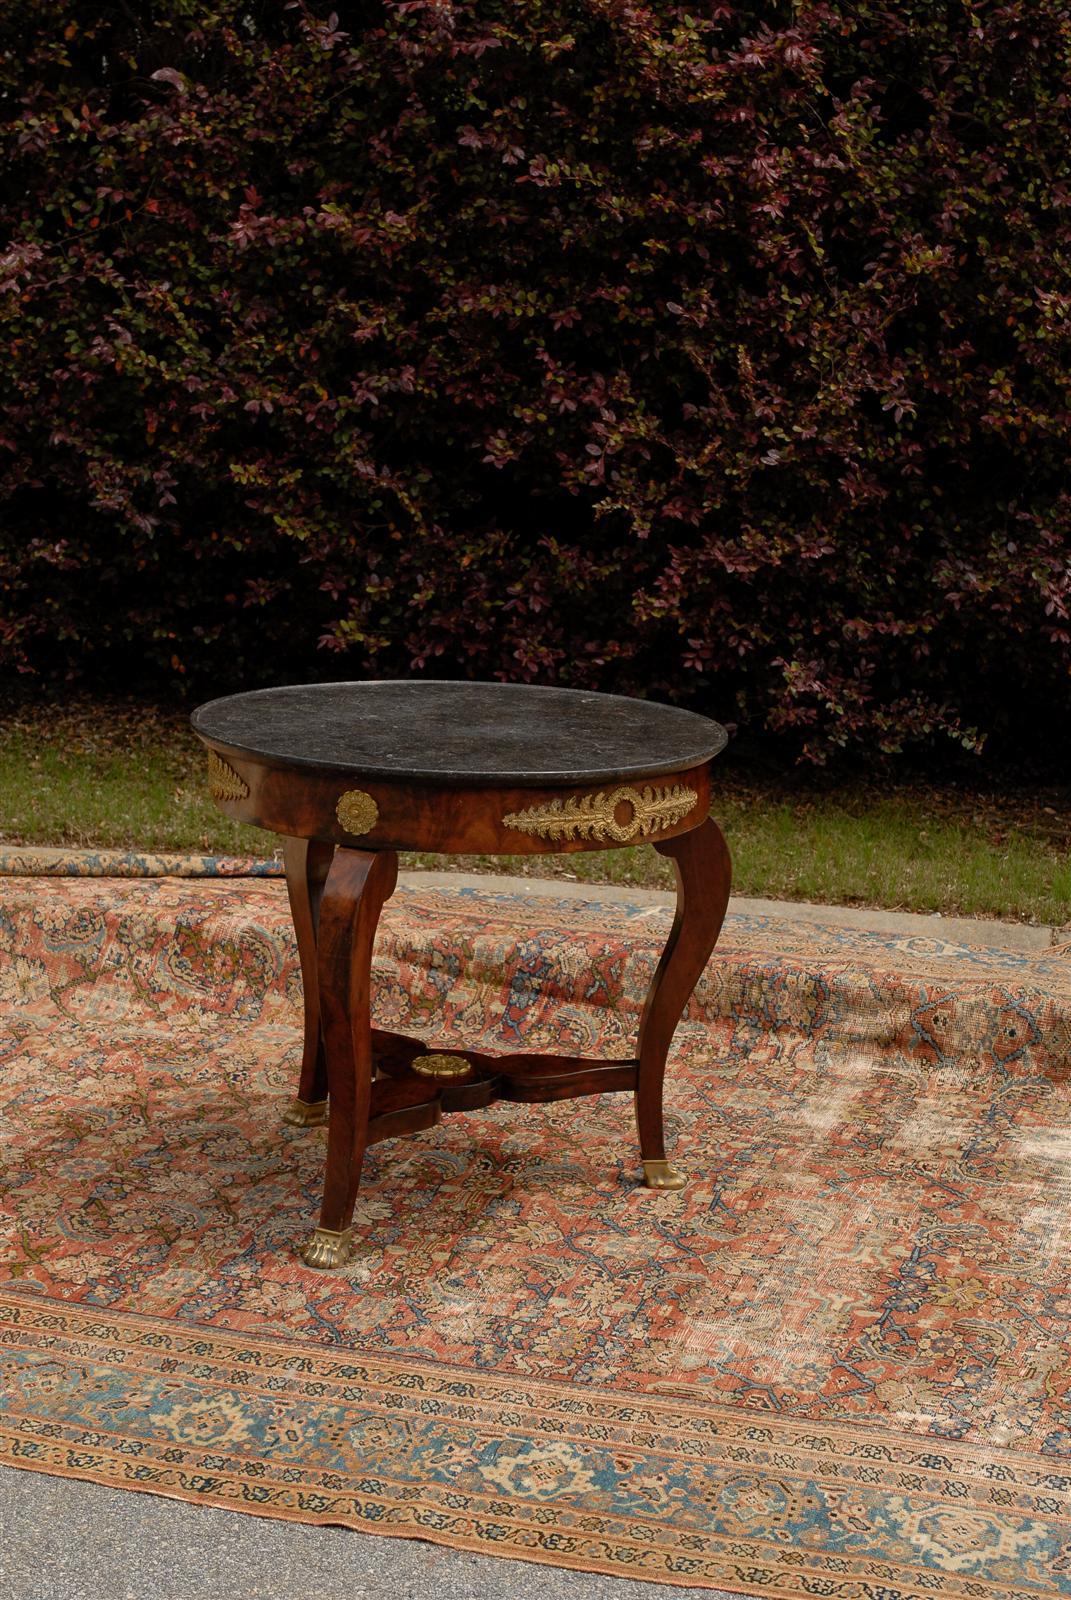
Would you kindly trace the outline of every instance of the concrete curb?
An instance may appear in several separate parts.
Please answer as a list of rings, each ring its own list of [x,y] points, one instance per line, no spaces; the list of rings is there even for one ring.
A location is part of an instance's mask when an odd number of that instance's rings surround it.
[[[730,913],[776,918],[796,923],[852,928],[994,948],[1041,952],[1056,944],[1071,941],[1071,930],[990,919],[972,919],[889,911],[867,907],[849,907],[733,896],[729,906]],[[471,889],[486,893],[501,893],[533,898],[577,899],[590,903],[641,905],[672,907],[674,900],[672,893],[644,888],[572,881],[564,879],[438,871],[405,871],[398,876],[401,882],[412,888]]]

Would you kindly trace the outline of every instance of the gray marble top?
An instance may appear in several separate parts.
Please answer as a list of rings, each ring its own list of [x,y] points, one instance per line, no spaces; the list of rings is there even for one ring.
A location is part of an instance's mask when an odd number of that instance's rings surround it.
[[[229,696],[204,703],[192,716],[194,730],[212,743],[274,763],[342,772],[354,776],[454,784],[548,785],[613,781],[678,772],[716,756],[728,742],[725,730],[712,720],[679,708],[626,697],[521,684],[401,680],[278,687]]]

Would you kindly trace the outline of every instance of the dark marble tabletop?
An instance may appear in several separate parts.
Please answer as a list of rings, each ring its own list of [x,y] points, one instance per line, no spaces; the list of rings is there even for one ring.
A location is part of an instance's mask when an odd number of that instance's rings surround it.
[[[712,720],[678,708],[626,697],[521,684],[407,680],[277,687],[219,698],[199,707],[191,717],[195,731],[213,743],[278,764],[335,771],[356,777],[459,784],[546,785],[610,782],[681,771],[718,755],[728,740],[724,729]]]

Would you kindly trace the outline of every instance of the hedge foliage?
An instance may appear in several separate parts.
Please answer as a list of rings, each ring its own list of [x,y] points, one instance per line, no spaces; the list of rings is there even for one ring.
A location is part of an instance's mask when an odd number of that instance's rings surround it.
[[[1071,280],[1070,8],[1054,0],[645,5],[618,0],[365,0],[337,13],[265,0],[23,1],[0,22],[0,658],[5,668],[205,691],[300,676],[495,675],[648,693],[785,735],[806,755],[930,739],[1028,738],[1071,709]]]

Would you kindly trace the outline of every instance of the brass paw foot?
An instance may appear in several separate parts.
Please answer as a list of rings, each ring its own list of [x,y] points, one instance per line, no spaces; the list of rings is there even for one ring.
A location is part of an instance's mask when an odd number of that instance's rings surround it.
[[[328,1099],[312,1102],[306,1102],[296,1097],[283,1116],[284,1123],[299,1127],[310,1127],[324,1125],[328,1120]]]
[[[645,1186],[652,1189],[663,1190],[679,1190],[684,1188],[686,1184],[685,1176],[665,1160],[644,1160],[643,1165]]]
[[[302,1261],[311,1268],[326,1269],[344,1267],[353,1258],[354,1248],[350,1230],[338,1231],[317,1227],[301,1253]]]

